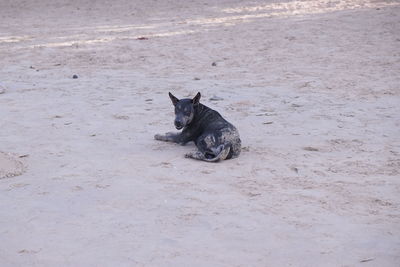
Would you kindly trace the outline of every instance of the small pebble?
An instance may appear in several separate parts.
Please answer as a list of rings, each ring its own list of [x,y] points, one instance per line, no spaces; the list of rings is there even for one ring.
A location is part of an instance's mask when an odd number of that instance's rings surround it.
[[[214,62],[210,65],[215,66],[217,66],[217,64],[218,63]]]
[[[71,78],[76,79],[78,78],[78,75],[74,74],[76,75],[72,75],[74,76]]]

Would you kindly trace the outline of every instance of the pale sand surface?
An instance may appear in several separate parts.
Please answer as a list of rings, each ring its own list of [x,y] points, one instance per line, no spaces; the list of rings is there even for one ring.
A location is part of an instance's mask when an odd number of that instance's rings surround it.
[[[128,0],[106,1],[1,1],[0,5],[0,88],[5,89],[0,98],[0,266],[317,266],[400,266],[400,1],[233,1],[144,1]],[[173,131],[173,110],[167,94],[168,90],[181,97],[192,96],[200,90],[203,103],[219,111],[240,130],[244,148],[240,158],[213,164],[185,159],[184,154],[195,149],[193,145],[182,146],[154,141],[153,134]],[[224,100],[210,101],[215,96]]]
[[[8,153],[0,152],[0,179],[14,177],[20,175],[24,172],[24,165],[20,160],[19,162],[18,158],[13,155],[11,155]]]

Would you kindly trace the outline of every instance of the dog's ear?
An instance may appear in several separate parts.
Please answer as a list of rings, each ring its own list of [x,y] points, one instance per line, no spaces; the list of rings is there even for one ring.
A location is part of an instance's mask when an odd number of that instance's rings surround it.
[[[199,91],[197,94],[192,100],[193,105],[198,105],[201,97],[201,95]]]
[[[169,96],[174,106],[176,106],[176,105],[179,100],[178,98],[177,98],[169,92]]]

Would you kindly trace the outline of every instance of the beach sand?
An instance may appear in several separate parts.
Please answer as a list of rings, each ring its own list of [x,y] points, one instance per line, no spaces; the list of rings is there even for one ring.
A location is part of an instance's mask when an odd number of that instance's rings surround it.
[[[0,176],[0,266],[228,266],[399,266],[400,250],[400,1],[343,0],[289,1],[171,1],[138,1],[134,0],[96,1],[0,1]],[[168,92],[180,97],[192,97],[198,92],[202,93],[202,103],[218,111],[240,131],[243,147],[240,158],[213,164],[183,158],[185,153],[195,150],[193,143],[183,146],[153,140],[154,134],[174,131],[173,111]]]

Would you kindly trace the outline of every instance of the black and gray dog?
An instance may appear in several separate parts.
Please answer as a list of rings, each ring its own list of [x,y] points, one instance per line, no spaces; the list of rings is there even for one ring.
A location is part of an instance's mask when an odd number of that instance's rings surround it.
[[[183,129],[181,133],[167,133],[163,135],[158,134],[153,137],[157,140],[178,143],[183,145],[193,140],[199,150],[195,152],[186,154],[185,157],[211,162],[238,157],[241,150],[241,142],[239,134],[236,128],[222,117],[218,112],[204,105],[199,102],[201,96],[199,92],[193,99],[178,99],[169,92],[169,96],[175,108],[175,126],[178,130]]]

